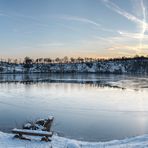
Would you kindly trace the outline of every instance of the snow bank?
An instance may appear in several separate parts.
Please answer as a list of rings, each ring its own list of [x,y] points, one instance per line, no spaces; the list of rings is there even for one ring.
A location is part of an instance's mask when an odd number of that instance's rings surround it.
[[[6,133],[0,132],[0,148],[51,148],[49,147],[56,148],[141,148],[148,147],[148,135],[139,136],[131,138],[127,138],[123,140],[115,140],[107,142],[85,142],[69,139],[62,137],[61,137],[54,135],[52,138],[52,142],[41,142],[39,139],[35,139],[34,136],[32,141],[23,141],[25,140],[14,139],[12,134],[8,134]]]
[[[0,65],[0,73],[45,73],[43,72],[50,73],[115,73],[119,74],[124,73],[131,73],[144,74],[148,74],[148,59],[143,60],[139,59],[135,60],[131,59],[132,60],[124,60],[120,59],[122,60],[117,60],[111,61],[113,60],[107,61],[90,62],[80,63],[65,63],[57,64],[59,63],[41,64],[32,64],[31,63],[30,68],[25,68],[25,65],[21,64],[12,64],[4,63]]]

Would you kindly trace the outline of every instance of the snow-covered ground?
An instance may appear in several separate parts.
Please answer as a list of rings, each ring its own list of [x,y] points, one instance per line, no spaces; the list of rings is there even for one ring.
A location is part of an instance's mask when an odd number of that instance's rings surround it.
[[[12,64],[4,63],[0,64],[0,73],[41,73],[82,73],[115,73],[119,74],[124,73],[133,73],[148,74],[148,59],[142,60],[134,60],[130,59],[132,60],[125,60],[127,61],[122,60],[116,61],[104,61],[94,62],[76,63],[64,63],[60,64],[56,63],[50,64],[30,64],[28,67],[30,68],[26,68],[24,64]]]
[[[61,137],[54,135],[52,138],[52,142],[42,142],[38,139],[37,138],[33,138],[32,141],[28,141],[24,140],[14,139],[12,134],[11,134],[0,132],[0,148],[48,148],[52,147],[53,148],[144,148],[148,147],[148,135],[139,136],[130,138],[127,138],[123,140],[115,140],[107,142],[85,142],[69,139]]]

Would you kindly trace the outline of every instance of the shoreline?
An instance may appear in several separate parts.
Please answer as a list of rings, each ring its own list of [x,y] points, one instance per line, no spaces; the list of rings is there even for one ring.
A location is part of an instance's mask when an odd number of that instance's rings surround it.
[[[40,148],[44,147],[45,148],[50,148],[52,145],[52,148],[97,148],[101,147],[110,148],[116,148],[121,147],[125,148],[128,147],[132,148],[141,147],[146,147],[148,144],[148,134],[143,135],[129,138],[126,138],[122,140],[113,140],[105,142],[92,142],[80,141],[72,139],[62,137],[55,135],[53,135],[52,140],[51,142],[41,142],[38,138],[34,138],[34,136],[31,141],[16,139],[13,138],[14,135],[13,134],[5,133],[0,131],[0,147],[7,147],[5,148],[13,147],[18,148],[22,147],[31,148]]]
[[[148,74],[148,68],[147,63],[148,65],[148,60],[147,58],[145,59],[135,59],[125,60],[121,59],[119,60],[99,61],[88,62],[72,63],[18,63],[20,64],[14,63],[13,64],[11,63],[5,62],[1,63],[0,68],[0,73],[10,73],[14,74],[25,73],[66,73],[91,73],[117,74]]]

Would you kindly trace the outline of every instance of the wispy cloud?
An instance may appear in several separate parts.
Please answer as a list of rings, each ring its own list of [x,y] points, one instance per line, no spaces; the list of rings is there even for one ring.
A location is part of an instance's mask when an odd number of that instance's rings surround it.
[[[143,23],[141,27],[141,31],[140,36],[141,34],[140,43],[140,50],[142,47],[142,40],[143,42],[145,32],[147,28],[146,19],[146,8],[145,8],[143,0],[141,0],[141,5],[143,16]]]
[[[141,41],[142,37],[141,39],[141,35],[138,31],[138,33],[134,33],[122,31],[118,31],[118,32],[121,36],[130,38],[135,39],[140,39]],[[148,39],[148,35],[143,35],[144,39]]]
[[[114,46],[107,48],[107,50],[118,51],[123,50],[125,53],[125,50],[128,54],[130,52],[128,51],[133,52],[134,52],[135,55],[139,49],[139,46],[133,45],[116,45],[118,46]],[[144,49],[143,53],[145,50],[145,54],[148,48],[148,45],[144,44],[142,47],[143,51]]]
[[[137,24],[143,24],[144,22],[135,16],[129,13],[122,9],[117,5],[109,0],[102,0],[106,6],[114,11],[124,17],[133,22]]]
[[[38,44],[39,47],[55,47],[64,46],[66,44],[59,42],[50,42],[46,43]]]
[[[115,30],[108,28],[104,27],[106,26],[101,26],[103,25],[93,20],[91,20],[87,18],[75,16],[61,15],[63,16],[57,17],[57,18],[70,21],[74,21],[86,24],[92,25],[92,28],[99,30],[101,30],[105,32],[115,32]]]
[[[80,17],[72,16],[68,16],[64,15],[66,16],[62,16],[59,18],[67,20],[76,21],[89,24],[99,27],[100,27],[100,24],[96,22],[89,19]]]
[[[4,14],[0,12],[0,16],[4,16]]]
[[[143,0],[140,0],[138,1],[141,8],[139,11],[141,10],[142,12],[141,11],[142,16],[142,20],[137,17],[134,15],[128,12],[121,8],[117,5],[109,0],[102,0],[106,6],[115,12],[124,17],[130,21],[135,23],[138,28],[139,28],[138,33],[130,33],[119,31],[118,31],[120,35],[130,37],[132,38],[139,39],[139,48],[141,51],[143,44],[142,46],[143,39],[147,38],[147,35],[146,37],[145,33],[148,28],[148,25],[146,21],[146,8],[145,8]]]
[[[0,16],[8,16],[8,15],[1,11],[0,12]]]
[[[45,23],[42,22],[42,21],[35,17],[31,16],[25,15],[18,13],[11,12],[10,14],[10,12],[8,13],[9,12],[0,11],[0,16],[6,16],[9,20],[10,18],[15,20],[16,21],[22,21],[26,22],[26,20],[30,22],[33,22],[33,25],[37,25],[46,28],[44,27],[49,27],[49,25]]]

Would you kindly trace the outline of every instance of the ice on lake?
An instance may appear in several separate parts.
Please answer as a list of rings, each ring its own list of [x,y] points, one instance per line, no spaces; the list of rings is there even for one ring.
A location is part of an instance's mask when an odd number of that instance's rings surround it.
[[[45,118],[52,114],[55,118],[55,120],[53,128],[59,135],[74,139],[90,141],[106,141],[116,139],[122,139],[126,137],[130,137],[148,133],[148,82],[148,76],[119,75],[108,75],[86,74],[33,74],[31,75],[0,75],[0,124],[0,129],[3,131],[9,131],[15,127],[20,127],[27,121],[34,120],[38,118]]]

